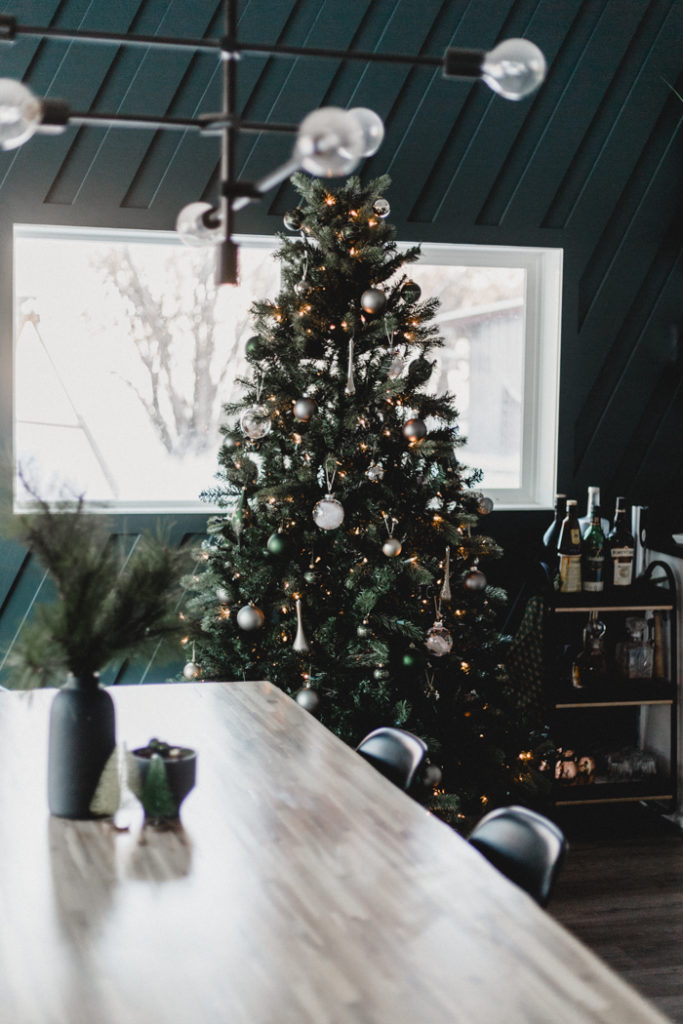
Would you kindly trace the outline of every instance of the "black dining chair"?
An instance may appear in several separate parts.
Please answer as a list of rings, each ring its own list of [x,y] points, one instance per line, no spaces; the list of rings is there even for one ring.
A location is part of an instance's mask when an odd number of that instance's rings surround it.
[[[547,906],[556,877],[566,853],[567,843],[563,832],[556,824],[538,812],[522,806],[497,807],[480,820],[469,835],[469,842],[493,865],[509,879],[527,892],[543,907]]]
[[[393,727],[380,727],[369,733],[356,748],[357,752],[393,783],[406,791],[410,789],[427,754],[427,745],[422,739],[407,731]]]

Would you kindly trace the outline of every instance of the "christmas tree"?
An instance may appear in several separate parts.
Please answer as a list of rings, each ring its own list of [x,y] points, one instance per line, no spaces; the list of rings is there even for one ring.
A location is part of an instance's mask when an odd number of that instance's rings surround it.
[[[457,461],[460,437],[455,397],[430,393],[428,385],[435,361],[429,356],[443,344],[434,322],[438,301],[424,297],[404,269],[419,259],[419,245],[400,251],[388,220],[387,176],[365,184],[352,177],[333,191],[325,181],[298,174],[292,180],[302,200],[284,219],[289,233],[280,235],[281,290],[276,299],[253,304],[254,334],[246,344],[251,376],[240,381],[242,400],[226,406],[217,482],[201,496],[225,511],[211,517],[187,603],[194,654],[185,671],[186,677],[268,679],[290,693],[340,737],[354,746],[374,727],[393,724],[416,733],[428,743],[431,763],[423,774],[424,798],[455,824],[464,827],[489,807],[525,798],[534,784],[529,732],[518,711],[504,668],[505,641],[496,625],[505,593],[488,585],[482,566],[501,551],[477,526],[492,505],[476,487],[482,475]]]

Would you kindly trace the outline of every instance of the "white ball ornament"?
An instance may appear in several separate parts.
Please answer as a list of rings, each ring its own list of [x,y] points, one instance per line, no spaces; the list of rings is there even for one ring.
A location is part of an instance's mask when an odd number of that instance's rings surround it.
[[[201,669],[194,661],[189,661],[183,668],[183,677],[189,681],[193,680],[199,677]]]
[[[294,418],[301,422],[307,422],[310,420],[317,408],[317,402],[313,399],[309,397],[302,397],[296,401],[293,408]]]
[[[239,609],[236,617],[238,626],[245,631],[252,631],[260,628],[264,625],[265,617],[261,609],[251,604],[246,605]]]
[[[332,530],[338,528],[344,520],[344,510],[342,504],[335,498],[331,494],[327,494],[324,498],[317,502],[313,510],[313,520],[319,528],[326,530]]]

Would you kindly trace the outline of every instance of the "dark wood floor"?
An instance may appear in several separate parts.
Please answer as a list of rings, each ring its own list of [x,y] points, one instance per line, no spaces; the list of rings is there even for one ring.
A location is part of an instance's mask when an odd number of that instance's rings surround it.
[[[570,850],[557,884],[549,910],[556,918],[673,1021],[683,1024],[683,833],[651,812],[610,813],[595,811],[593,820],[561,822],[570,839]]]

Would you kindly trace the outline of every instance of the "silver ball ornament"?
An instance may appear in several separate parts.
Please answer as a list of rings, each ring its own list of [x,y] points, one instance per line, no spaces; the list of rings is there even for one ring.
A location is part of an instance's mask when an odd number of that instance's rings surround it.
[[[267,408],[262,405],[256,405],[248,408],[243,412],[240,418],[240,426],[245,435],[252,440],[258,440],[266,436],[270,431],[272,427],[272,423]]]
[[[411,418],[403,425],[403,433],[406,438],[412,441],[418,441],[424,438],[427,433],[427,429],[423,420],[419,418]]]
[[[442,771],[440,767],[436,765],[428,764],[422,774],[422,781],[424,785],[430,788],[433,788],[441,782],[442,776]]]
[[[184,678],[189,681],[193,680],[199,677],[201,671],[199,665],[192,661],[186,663],[182,673]]]
[[[295,700],[300,706],[311,714],[315,714],[319,707],[320,703],[320,698],[318,693],[309,686],[305,686],[299,690],[295,696]]]
[[[380,196],[373,204],[373,210],[376,215],[384,219],[390,214],[390,203],[385,199]]]
[[[372,287],[365,290],[361,296],[361,305],[364,311],[369,314],[378,314],[383,310],[386,304],[386,297],[383,291]]]
[[[252,631],[260,628],[264,625],[265,617],[261,609],[253,605],[246,605],[239,609],[236,617],[238,626],[245,631]]]
[[[471,568],[466,574],[464,580],[464,586],[468,589],[474,591],[481,591],[486,587],[487,581],[483,572],[477,568]]]
[[[383,465],[376,463],[372,463],[366,471],[365,476],[372,482],[377,482],[383,479],[385,471]]]
[[[382,547],[383,553],[388,557],[396,557],[401,553],[402,547],[401,541],[396,538],[390,537],[384,543]]]
[[[286,212],[283,217],[283,222],[286,229],[292,231],[297,231],[301,229],[304,218],[304,212],[299,208],[298,207]]]
[[[485,496],[481,496],[478,503],[478,511],[481,515],[485,515],[490,514],[493,510],[494,504],[493,500],[489,497]]]
[[[309,397],[302,397],[295,402],[293,409],[294,418],[302,422],[308,422],[311,418],[317,408],[317,402],[313,399]]]

